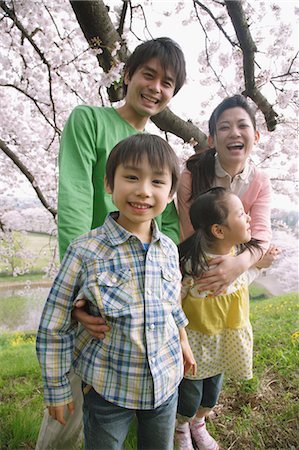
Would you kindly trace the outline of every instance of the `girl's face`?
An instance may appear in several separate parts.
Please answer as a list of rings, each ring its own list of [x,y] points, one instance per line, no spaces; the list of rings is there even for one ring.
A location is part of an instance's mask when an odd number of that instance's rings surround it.
[[[224,169],[233,176],[243,170],[247,159],[252,151],[253,145],[257,143],[259,139],[259,132],[255,130],[249,114],[242,107],[236,107],[225,110],[220,116],[216,125],[216,131],[214,136],[209,136],[209,145],[215,148],[218,154],[219,162]]]
[[[250,221],[251,219],[249,215],[245,213],[243,205],[240,199],[236,195],[232,194],[228,196],[228,205],[229,213],[227,218],[226,225],[222,225],[224,240],[232,246],[244,243],[249,242],[251,238]]]

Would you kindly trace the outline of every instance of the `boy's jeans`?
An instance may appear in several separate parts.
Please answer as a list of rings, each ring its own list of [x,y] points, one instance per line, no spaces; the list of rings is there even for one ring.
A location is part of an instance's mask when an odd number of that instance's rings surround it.
[[[150,450],[173,450],[173,443],[177,402],[177,391],[164,403],[156,409],[150,410],[131,410],[113,404],[107,401],[102,397],[92,388],[88,393],[84,395],[83,413],[85,450],[120,450],[124,448],[123,445],[133,418],[136,416],[138,425],[137,440],[137,448],[141,450],[145,449]]]

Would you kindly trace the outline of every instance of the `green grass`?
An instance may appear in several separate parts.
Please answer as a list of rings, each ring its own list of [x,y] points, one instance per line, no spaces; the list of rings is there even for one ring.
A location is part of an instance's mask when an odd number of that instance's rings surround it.
[[[299,387],[299,360],[298,356],[299,344],[299,336],[295,333],[299,331],[298,316],[299,311],[298,294],[295,293],[263,300],[256,300],[251,303],[251,320],[254,332],[254,376],[252,380],[240,382],[226,380],[219,400],[219,404],[215,410],[217,415],[208,425],[213,434],[221,443],[224,449],[281,449],[297,449],[299,445],[298,421],[299,413],[298,395]]]
[[[43,408],[42,391],[42,384],[38,364],[36,359],[34,341],[35,337],[31,335],[24,335],[16,333],[9,335],[2,335],[0,339],[0,356],[1,360],[0,377],[1,400],[0,409],[0,448],[13,450],[34,448],[39,429],[41,416]]]
[[[298,372],[299,363],[298,358],[299,336],[295,334],[299,330],[298,319],[298,294],[288,294],[288,295],[252,301],[251,306],[252,323],[254,331],[254,377],[251,381],[237,382],[226,380],[218,405],[215,410],[216,416],[208,421],[208,429],[221,444],[222,450],[274,450],[299,449],[298,417],[299,413],[298,404],[299,377]],[[32,335],[7,334],[0,337],[0,384],[2,399],[0,410],[0,449],[5,450],[17,450],[34,448],[43,413],[42,386],[38,364],[36,359]],[[136,450],[136,440],[133,426],[126,443],[126,450]]]

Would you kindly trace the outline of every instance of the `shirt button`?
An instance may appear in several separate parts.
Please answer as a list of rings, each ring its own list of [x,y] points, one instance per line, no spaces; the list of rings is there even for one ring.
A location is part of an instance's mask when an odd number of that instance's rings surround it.
[[[147,289],[146,292],[148,295],[151,295],[152,293],[151,289]]]
[[[117,278],[116,277],[112,277],[112,282],[115,283],[117,282]]]
[[[149,326],[150,330],[154,330],[155,328],[155,324],[153,323]]]
[[[156,361],[157,360],[153,357],[151,360],[151,361],[153,365]]]

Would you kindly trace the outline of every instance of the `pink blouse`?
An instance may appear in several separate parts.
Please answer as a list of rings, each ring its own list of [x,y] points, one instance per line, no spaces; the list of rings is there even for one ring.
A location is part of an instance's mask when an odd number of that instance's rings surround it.
[[[251,216],[251,225],[252,237],[261,240],[264,251],[268,249],[272,235],[271,230],[271,223],[270,219],[271,211],[271,185],[268,175],[255,167],[252,163],[248,163],[249,170],[245,171],[250,179],[245,180],[240,178],[239,184],[232,183],[228,186],[223,177],[216,176],[216,178],[214,186],[219,186],[228,187],[239,196],[243,204],[245,212]],[[194,232],[189,216],[189,209],[191,205],[190,199],[192,184],[192,176],[188,169],[184,169],[181,175],[177,198],[181,235],[181,241],[190,236]],[[247,183],[247,189],[243,189]],[[240,191],[240,184],[242,184],[242,188]]]

